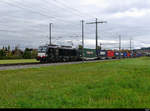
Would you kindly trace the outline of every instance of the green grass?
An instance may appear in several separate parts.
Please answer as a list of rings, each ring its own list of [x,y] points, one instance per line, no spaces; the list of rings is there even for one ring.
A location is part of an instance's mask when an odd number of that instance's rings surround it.
[[[21,63],[26,63],[35,62],[39,62],[35,59],[18,59],[16,60],[0,60],[0,64],[8,64]]]
[[[150,108],[150,58],[138,58],[134,59],[129,59],[113,61],[109,61],[92,63],[76,64],[72,65],[52,66],[46,67],[25,69],[19,70],[4,71],[0,71],[0,108]]]

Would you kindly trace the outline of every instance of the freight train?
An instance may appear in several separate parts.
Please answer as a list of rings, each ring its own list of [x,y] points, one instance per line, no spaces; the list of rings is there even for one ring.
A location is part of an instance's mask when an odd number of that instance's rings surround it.
[[[109,59],[113,59],[128,58],[139,57],[143,55],[134,51],[126,51],[110,50],[104,50],[86,49],[86,48],[82,50],[82,48],[73,48],[70,46],[65,46],[51,45],[47,45],[45,46],[40,46],[38,49],[38,54],[36,59],[41,62],[46,62],[50,63],[57,62],[63,62],[76,61],[80,61],[84,59],[85,60],[94,60]]]

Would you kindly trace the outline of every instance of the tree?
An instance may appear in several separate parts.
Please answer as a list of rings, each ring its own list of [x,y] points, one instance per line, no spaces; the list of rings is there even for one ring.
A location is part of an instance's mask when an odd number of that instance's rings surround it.
[[[17,56],[20,57],[18,56],[22,57],[23,53],[19,48],[17,45],[15,48],[16,49],[12,51],[14,56]]]
[[[31,50],[27,48],[26,48],[24,52],[23,57],[25,59],[31,59],[32,57]]]
[[[32,58],[36,58],[37,56],[38,51],[35,49],[33,49],[32,52]]]
[[[10,51],[10,45],[8,45],[8,51]]]
[[[2,50],[5,50],[5,47],[3,46]]]
[[[7,47],[5,47],[5,51],[8,51]]]
[[[2,57],[6,56],[6,54],[4,50],[0,50],[0,57]]]

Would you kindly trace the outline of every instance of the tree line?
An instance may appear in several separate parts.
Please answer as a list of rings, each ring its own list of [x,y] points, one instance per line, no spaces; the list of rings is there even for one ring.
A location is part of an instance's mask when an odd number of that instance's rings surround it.
[[[24,51],[18,48],[20,47],[16,46],[15,49],[11,50],[10,46],[5,47],[4,45],[2,49],[0,49],[0,59],[35,59],[37,56],[37,49],[24,48],[26,49]]]

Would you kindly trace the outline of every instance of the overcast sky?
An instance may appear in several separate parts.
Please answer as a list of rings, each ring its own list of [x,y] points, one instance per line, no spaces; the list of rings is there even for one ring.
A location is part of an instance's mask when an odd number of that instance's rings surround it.
[[[123,36],[122,37],[122,48],[129,48],[130,38],[132,38],[132,47],[136,48],[145,47],[150,47],[150,15],[150,0],[89,0],[31,0],[0,0],[0,46],[7,45],[11,44],[11,48],[18,44],[22,48],[27,47],[32,48],[30,47],[36,48],[40,45],[45,44],[49,42],[49,37],[48,39],[49,33],[49,23],[53,23],[52,30],[52,43],[63,45],[71,45],[71,40],[75,46],[81,44],[81,20],[85,20],[85,23],[90,22],[94,22],[96,17],[101,21],[107,21],[107,24],[99,24],[98,26],[99,44],[102,43],[103,48],[118,48],[119,35]],[[95,24],[85,24],[85,47],[90,48],[95,48]],[[113,45],[108,44],[110,43],[114,43]]]

